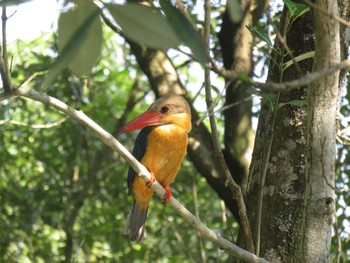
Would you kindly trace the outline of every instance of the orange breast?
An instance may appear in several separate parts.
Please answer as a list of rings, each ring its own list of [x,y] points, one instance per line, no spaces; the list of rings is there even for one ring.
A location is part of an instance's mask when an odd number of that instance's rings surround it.
[[[153,128],[147,139],[147,149],[145,154],[141,161],[147,168],[151,172],[154,174],[157,181],[164,186],[168,186],[174,179],[179,170],[181,164],[186,153],[188,140],[186,132],[181,128],[175,125],[164,125]]]
[[[141,163],[152,173],[153,173],[157,181],[163,186],[168,186],[173,181],[179,170],[184,157],[186,153],[188,140],[187,132],[175,125],[164,125],[155,127],[148,136],[147,141],[147,147],[145,155],[141,160]],[[154,191],[146,185],[143,179],[137,176],[133,180],[133,187],[136,200],[141,210],[146,210],[153,195]]]

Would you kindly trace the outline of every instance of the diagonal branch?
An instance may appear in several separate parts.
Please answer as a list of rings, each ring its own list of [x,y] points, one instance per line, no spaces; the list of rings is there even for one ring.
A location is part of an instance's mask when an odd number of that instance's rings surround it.
[[[89,129],[94,134],[113,150],[119,153],[143,179],[147,182],[150,180],[151,176],[147,169],[140,163],[136,160],[130,152],[110,134],[81,111],[73,109],[63,102],[53,97],[38,92],[33,90],[29,90],[23,87],[19,87],[13,90],[13,96],[20,96],[32,99],[41,102],[46,105],[49,105],[66,114]],[[211,241],[238,259],[247,262],[259,262],[264,263],[268,261],[258,257],[252,253],[237,246],[228,240],[220,236],[214,231],[210,229],[190,212],[173,197],[171,197],[168,203],[171,207],[201,234],[205,238]],[[162,198],[165,194],[165,190],[156,180],[151,187]]]

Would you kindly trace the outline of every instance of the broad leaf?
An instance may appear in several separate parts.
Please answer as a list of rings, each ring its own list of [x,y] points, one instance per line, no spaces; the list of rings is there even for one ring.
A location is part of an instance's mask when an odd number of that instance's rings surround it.
[[[70,41],[83,26],[84,31],[79,40],[79,47],[74,47],[74,53],[68,66],[68,68],[74,72],[78,77],[84,74],[89,74],[100,54],[102,39],[102,26],[99,17],[95,15],[97,11],[97,7],[89,1],[80,1],[76,9],[63,13],[60,16],[58,26],[58,46],[60,51],[62,51],[66,48],[70,48]],[[89,16],[93,15],[93,17]]]
[[[266,93],[262,94],[262,96],[261,100],[262,104],[267,105],[271,111],[274,111],[275,109],[276,102],[277,98],[277,94],[273,92],[268,92],[270,93]]]
[[[86,20],[77,27],[71,23],[71,27],[75,28],[74,32],[69,39],[58,41],[63,43],[58,45],[61,47],[61,51],[60,55],[53,65],[43,83],[43,86],[46,87],[52,83],[57,76],[62,70],[68,66],[74,70],[77,70],[78,75],[83,72],[87,70],[88,67],[86,67],[78,62],[79,58],[80,48],[87,50],[83,46],[85,42],[92,38],[88,37],[89,33],[89,29],[94,22],[99,17],[100,10],[96,8],[93,12],[86,16]],[[82,67],[82,69],[77,69],[77,63]],[[78,56],[78,59],[74,62],[75,56]],[[96,55],[96,50],[91,52]],[[85,54],[87,56],[89,56],[89,53]],[[93,58],[94,61],[97,58]]]
[[[315,51],[311,51],[300,55],[296,57],[295,58],[293,62],[293,60],[290,60],[285,63],[284,62],[283,69],[283,70],[287,69],[289,67],[294,64],[294,61],[298,62],[299,62],[306,59],[313,58],[315,54]]]
[[[242,73],[238,73],[238,74],[237,78],[242,81],[247,83],[251,83],[251,78],[246,74]]]
[[[202,38],[189,19],[179,10],[170,4],[169,0],[160,0],[160,3],[162,10],[165,14],[167,19],[170,23],[173,29],[183,43],[185,45],[190,48],[196,60],[202,64],[208,63],[209,59],[206,50],[204,42]]]
[[[289,105],[299,107],[304,106],[306,105],[306,101],[304,100],[294,100],[284,103],[279,103],[278,107],[279,109],[286,105]]]
[[[284,2],[288,9],[291,15],[292,16],[296,18],[300,16],[306,12],[310,10],[310,8],[304,4],[300,3],[296,3],[290,0],[284,0]]]
[[[138,4],[129,3],[124,5],[114,4],[108,4],[107,6],[114,19],[123,30],[123,34],[132,40],[146,45],[146,46],[157,49],[177,48],[181,43],[181,39],[177,35],[169,22],[157,9]]]
[[[260,28],[252,25],[247,25],[248,30],[255,36],[264,41],[270,46],[272,46],[272,42],[266,32]]]

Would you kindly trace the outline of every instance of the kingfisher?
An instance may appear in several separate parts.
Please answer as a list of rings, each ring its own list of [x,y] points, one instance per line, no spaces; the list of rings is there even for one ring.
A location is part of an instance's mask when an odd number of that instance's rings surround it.
[[[150,202],[155,191],[149,187],[156,180],[162,185],[166,192],[164,202],[168,202],[171,196],[171,192],[168,186],[175,178],[179,170],[187,151],[188,135],[192,127],[191,122],[191,115],[190,108],[186,100],[181,95],[168,95],[159,98],[142,114],[135,119],[123,126],[119,132],[124,133],[140,129],[142,129],[138,135],[132,152],[133,156],[143,164],[147,168],[151,175],[150,183],[148,185],[141,177],[137,176],[134,170],[130,167],[128,173],[127,182],[129,193],[134,192],[132,206],[126,221],[125,230],[125,234],[129,234],[130,240],[137,243],[141,243],[144,237],[146,218]]]

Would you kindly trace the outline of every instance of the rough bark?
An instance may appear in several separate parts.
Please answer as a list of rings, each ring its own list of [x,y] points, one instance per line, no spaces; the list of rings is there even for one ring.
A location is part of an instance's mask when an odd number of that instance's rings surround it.
[[[311,84],[308,89],[308,107],[307,140],[308,153],[307,157],[306,186],[304,207],[304,215],[305,219],[303,227],[303,252],[301,258],[303,262],[330,262],[330,252],[332,221],[335,203],[335,194],[334,190],[335,178],[335,158],[336,150],[335,146],[336,138],[336,120],[338,107],[339,85],[339,71]],[[323,14],[326,12],[332,14],[338,15],[338,6],[337,1],[327,0],[319,0],[315,2],[319,8],[314,10],[315,38],[315,50],[314,69],[319,70],[340,62],[340,47],[339,26],[338,22],[331,18]]]
[[[349,56],[350,36],[350,29],[348,26],[344,25],[340,25],[340,35],[341,55],[341,60],[346,60]],[[349,18],[350,16],[350,1],[338,0],[339,12],[339,16],[343,18]],[[341,71],[339,82],[340,82],[339,86],[340,88],[344,87],[344,84],[346,80],[347,71],[349,70],[345,69]],[[339,96],[339,101],[341,100],[341,96]],[[339,104],[340,106],[340,101]]]
[[[247,196],[247,206],[255,242],[260,238],[260,255],[271,262],[297,262],[295,256],[300,249],[301,237],[301,225],[303,217],[302,208],[305,185],[306,128],[306,106],[294,106],[288,103],[294,101],[305,101],[306,96],[305,87],[281,94],[274,93],[268,94],[263,98],[262,108],[260,113],[250,173],[250,178]],[[314,50],[313,30],[310,11],[296,20],[287,32],[286,28],[290,21],[287,9],[284,8],[279,29],[294,57],[313,50]],[[282,72],[282,64],[292,59],[287,53],[282,43],[277,38],[274,50],[281,53],[274,52],[270,61],[268,81],[281,82],[294,79],[306,72],[312,72],[312,59],[304,60],[298,63],[298,68],[295,64]],[[258,220],[259,202],[259,191],[263,192],[261,221]],[[265,168],[266,172],[265,182],[261,190],[261,184]],[[269,102],[273,101],[272,108]]]
[[[335,147],[336,121],[338,106],[339,84],[339,72],[311,84],[308,88],[302,87],[294,91],[276,95],[277,99],[274,109],[263,104],[259,120],[252,163],[250,170],[250,178],[247,199],[247,204],[255,240],[261,238],[260,255],[270,262],[330,262],[330,247],[332,216],[335,199],[334,195],[335,165]],[[294,57],[307,52],[315,50],[315,58],[299,62],[299,70],[295,65],[282,72],[280,66],[291,58],[275,55],[273,59],[281,64],[271,63],[269,71],[269,81],[285,81],[294,79],[308,72],[325,68],[340,62],[340,53],[339,24],[325,13],[337,14],[337,3],[333,1],[320,0],[315,3],[320,9],[308,12],[296,20],[287,31],[282,30],[288,26],[288,14],[286,8],[283,12],[280,30],[282,37],[286,33],[286,42]],[[263,197],[261,221],[258,221],[258,216],[259,193],[264,173],[266,167],[266,179],[263,188]],[[297,100],[306,100],[307,107],[293,105],[289,103]],[[277,41],[275,50],[286,52],[281,42]],[[258,233],[258,223],[261,227],[260,237]]]

